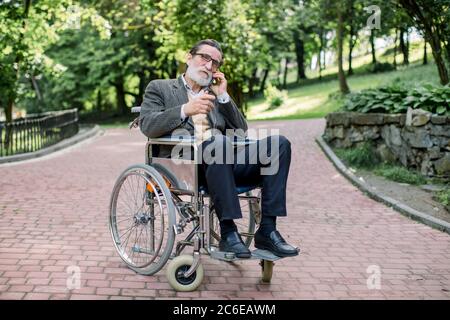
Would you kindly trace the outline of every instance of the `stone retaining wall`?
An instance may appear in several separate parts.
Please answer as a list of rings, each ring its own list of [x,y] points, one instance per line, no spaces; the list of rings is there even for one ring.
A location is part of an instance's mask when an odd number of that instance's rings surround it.
[[[389,162],[399,161],[406,167],[417,169],[424,175],[429,176],[450,177],[450,116],[438,116],[419,110],[408,110],[408,114],[369,114],[346,112],[339,112],[331,113],[326,116],[326,128],[323,137],[332,147],[341,148],[359,147],[362,143],[369,141],[373,143],[382,159]]]

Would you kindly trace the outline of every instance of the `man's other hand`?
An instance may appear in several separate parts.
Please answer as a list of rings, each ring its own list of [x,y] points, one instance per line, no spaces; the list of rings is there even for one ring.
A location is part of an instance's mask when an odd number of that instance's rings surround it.
[[[205,93],[202,95],[194,98],[184,105],[184,109],[183,110],[186,116],[190,116],[198,114],[206,114],[211,111],[214,107],[214,103],[213,102],[216,98],[215,96],[207,93]]]

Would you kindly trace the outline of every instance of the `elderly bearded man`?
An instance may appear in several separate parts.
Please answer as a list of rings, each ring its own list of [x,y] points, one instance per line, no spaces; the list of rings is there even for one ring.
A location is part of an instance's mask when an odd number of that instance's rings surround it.
[[[207,147],[221,148],[230,144],[230,140],[225,134],[225,130],[233,129],[246,132],[248,127],[245,119],[227,92],[227,81],[223,73],[219,71],[223,57],[221,46],[217,41],[210,39],[200,41],[192,47],[187,56],[187,71],[176,79],[151,81],[146,89],[142,105],[139,122],[142,132],[151,139],[170,134],[176,129],[185,129],[195,136],[203,150]],[[238,257],[247,258],[252,255],[241,239],[233,220],[242,217],[238,196],[236,192],[236,185],[249,183],[262,185],[262,214],[260,226],[255,234],[255,247],[267,250],[282,257],[298,255],[298,249],[287,243],[276,229],[276,216],[286,216],[286,186],[291,158],[290,142],[282,135],[275,137],[279,140],[278,150],[273,150],[277,157],[278,172],[262,176],[261,171],[265,165],[258,161],[243,164],[236,160],[245,153],[249,154],[249,146],[240,149],[232,162],[220,161],[209,163],[202,160],[200,167],[199,179],[203,179],[213,200],[220,223],[221,239],[218,246],[221,251],[232,252]],[[257,141],[257,150],[264,142],[272,157],[270,137]],[[169,157],[171,151],[169,146],[161,146],[158,157]],[[212,78],[218,79],[218,83],[212,84]]]

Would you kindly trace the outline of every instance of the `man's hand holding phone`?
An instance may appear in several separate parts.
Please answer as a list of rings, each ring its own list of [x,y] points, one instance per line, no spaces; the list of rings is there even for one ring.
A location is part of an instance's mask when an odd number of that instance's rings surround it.
[[[205,92],[204,94],[196,97],[192,99],[187,103],[184,106],[183,111],[186,116],[190,116],[198,114],[206,114],[211,111],[214,107],[214,103],[213,103],[216,98],[214,95]]]
[[[227,81],[223,73],[219,71],[217,71],[212,74],[213,79],[213,83],[210,86],[211,90],[218,96],[222,95],[223,93],[227,92]]]

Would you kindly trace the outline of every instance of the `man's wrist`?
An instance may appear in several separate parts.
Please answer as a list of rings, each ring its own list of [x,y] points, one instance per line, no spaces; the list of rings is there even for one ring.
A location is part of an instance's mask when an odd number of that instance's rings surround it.
[[[224,104],[229,102],[230,100],[230,98],[227,92],[225,90],[225,92],[218,96],[217,97],[219,103]]]

